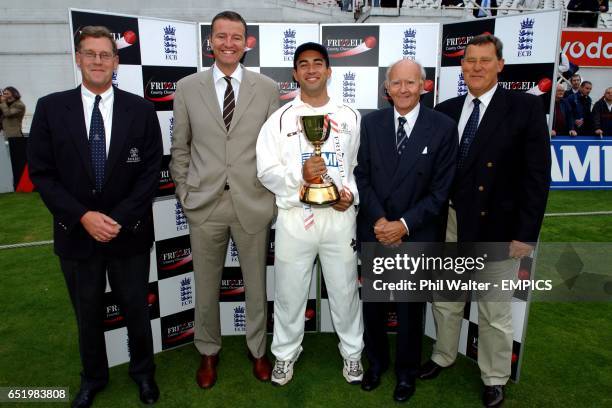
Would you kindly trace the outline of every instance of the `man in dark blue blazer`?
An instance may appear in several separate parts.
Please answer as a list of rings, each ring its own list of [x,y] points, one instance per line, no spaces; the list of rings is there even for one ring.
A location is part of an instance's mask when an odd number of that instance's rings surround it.
[[[32,123],[28,149],[30,175],[43,200],[53,215],[55,252],[58,256],[77,319],[82,370],[81,375],[81,388],[72,403],[72,407],[89,407],[95,396],[109,382],[103,323],[104,296],[107,276],[114,295],[126,320],[130,353],[129,373],[138,385],[142,402],[152,404],[158,399],[159,391],[154,379],[153,345],[147,300],[150,250],[153,240],[153,224],[151,206],[157,187],[162,156],[162,144],[160,127],[153,105],[142,98],[112,87],[112,75],[118,64],[117,47],[110,32],[104,27],[83,27],[76,43],[76,62],[82,73],[82,85],[75,89],[45,96],[39,100]]]
[[[541,100],[537,97],[523,92],[505,90],[497,84],[497,76],[504,66],[501,40],[489,34],[475,36],[468,44],[462,62],[462,70],[469,93],[443,102],[435,108],[455,120],[461,135],[456,175],[451,192],[446,235],[446,242],[473,243],[497,243],[487,246],[486,268],[475,275],[498,283],[502,280],[516,280],[521,257],[531,254],[537,241],[546,205],[550,180],[551,156],[548,130]],[[488,407],[497,407],[504,401],[504,386],[510,377],[513,340],[511,303],[502,301],[504,294],[496,293],[494,301],[478,301],[479,330],[478,343],[478,362],[484,387],[483,404]],[[433,302],[433,309],[437,339],[430,360],[422,367],[420,379],[435,378],[443,368],[452,365],[456,359],[464,306],[463,302]]]
[[[455,124],[447,117],[420,104],[419,100],[426,74],[420,64],[410,60],[400,60],[389,67],[385,86],[394,103],[394,107],[380,110],[365,116],[361,123],[361,140],[355,173],[361,204],[358,216],[358,236],[361,243],[377,242],[387,246],[393,246],[405,241],[418,242],[430,242],[443,241],[443,221],[440,215],[445,207],[455,171],[458,135]],[[415,381],[420,364],[424,306],[422,302],[404,303],[397,302],[398,325],[395,370],[397,381],[393,396],[397,402],[407,401],[415,392]],[[381,374],[389,367],[389,348],[386,332],[386,303],[364,302],[363,308],[365,328],[364,338],[366,353],[370,364],[362,381],[362,389],[369,391],[379,386]]]

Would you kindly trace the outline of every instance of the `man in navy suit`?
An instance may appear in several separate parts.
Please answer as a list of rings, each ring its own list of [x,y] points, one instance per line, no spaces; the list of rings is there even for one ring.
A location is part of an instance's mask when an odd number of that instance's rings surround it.
[[[548,129],[541,101],[535,96],[522,92],[505,90],[497,84],[497,76],[504,66],[501,41],[488,33],[474,37],[468,44],[461,65],[469,93],[443,102],[435,108],[454,120],[461,135],[456,176],[451,192],[445,241],[464,243],[497,243],[488,246],[486,267],[478,276],[498,283],[502,280],[516,280],[521,258],[531,253],[537,241],[545,209],[550,181],[551,156]],[[511,303],[497,296],[494,301],[478,301],[478,362],[484,387],[483,404],[488,407],[500,406],[504,399],[504,386],[510,377],[513,339]],[[451,366],[455,362],[465,302],[433,302],[433,311],[437,332],[437,339],[430,360],[423,366],[419,378],[424,379],[435,378],[443,368]]]
[[[112,87],[112,75],[118,64],[117,47],[110,32],[104,27],[83,27],[76,41],[76,62],[82,74],[82,87],[45,96],[38,101],[30,132],[28,156],[31,177],[54,219],[54,249],[58,256],[77,319],[82,370],[80,390],[72,403],[72,407],[89,407],[95,396],[109,382],[103,323],[104,297],[107,276],[114,295],[126,320],[130,353],[129,374],[139,386],[141,401],[150,405],[158,399],[159,390],[154,380],[153,346],[147,299],[150,249],[153,239],[153,226],[151,206],[157,187],[162,156],[162,144],[160,127],[153,105],[142,98]]]
[[[425,78],[425,73],[421,65],[411,60],[400,60],[388,68],[385,86],[393,101],[394,107],[376,111],[364,117],[361,124],[361,142],[358,154],[358,165],[354,172],[361,201],[357,227],[359,240],[363,243],[378,242],[387,246],[394,246],[404,241],[419,242],[434,242],[443,240],[443,222],[439,214],[445,206],[455,171],[457,148],[457,130],[455,124],[446,116],[421,105],[419,101]],[[395,369],[397,381],[393,396],[396,401],[403,402],[408,400],[415,392],[415,381],[420,363],[423,325],[424,302],[396,303],[399,327],[397,338]],[[370,364],[362,380],[362,390],[371,391],[379,385],[381,376],[389,365],[389,347],[386,334],[386,303],[364,302],[363,308],[365,328],[364,337],[366,353]]]

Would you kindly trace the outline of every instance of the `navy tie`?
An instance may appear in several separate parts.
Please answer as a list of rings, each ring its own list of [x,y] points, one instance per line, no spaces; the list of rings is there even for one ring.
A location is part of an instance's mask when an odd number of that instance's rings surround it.
[[[95,179],[96,191],[100,192],[102,190],[102,186],[105,174],[106,152],[105,131],[104,124],[101,112],[99,108],[99,103],[101,99],[101,95],[96,95],[90,123],[89,139],[92,165]]]
[[[469,150],[471,144],[476,134],[478,128],[479,116],[480,116],[479,105],[481,101],[478,98],[473,100],[474,107],[472,112],[469,117],[463,132],[459,148],[458,168],[462,168],[467,157]]]
[[[407,142],[407,135],[404,126],[406,122],[406,118],[401,116],[398,119],[399,124],[396,136],[396,145],[398,154],[401,155],[406,146]]]

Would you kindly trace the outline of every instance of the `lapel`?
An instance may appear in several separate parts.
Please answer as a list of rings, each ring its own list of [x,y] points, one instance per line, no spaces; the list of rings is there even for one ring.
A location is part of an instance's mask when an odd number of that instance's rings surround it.
[[[476,160],[480,153],[492,139],[496,138],[495,131],[505,120],[509,108],[504,93],[505,91],[499,84],[480,123],[473,141],[472,142],[464,165],[461,172],[463,174],[467,173]]]
[[[224,132],[226,131],[224,122],[223,121],[222,113],[218,101],[213,77],[213,73],[212,67],[202,73],[200,79],[202,86],[199,90],[201,96],[205,106],[209,111],[211,115],[216,121],[217,123]]]
[[[392,107],[390,108],[386,108],[383,112],[382,118],[378,124],[379,130],[373,136],[378,144],[381,155],[380,155],[383,162],[382,164],[386,170],[386,173],[389,177],[394,174],[397,166],[397,158],[395,138],[394,111]]]
[[[429,113],[426,107],[421,105],[417,119],[408,139],[408,145],[399,158],[399,162],[395,173],[392,180],[392,185],[399,185],[417,162],[424,149],[427,145],[429,138],[431,124],[431,120],[429,120]]]
[[[243,66],[243,77],[239,89],[239,94],[238,99],[230,127],[230,132],[236,127],[241,117],[247,109],[256,94],[254,89],[255,85],[254,75],[245,68]]]
[[[108,156],[106,163],[105,176],[104,184],[108,181],[110,174],[120,158],[121,153],[128,137],[133,115],[130,104],[126,103],[124,92],[114,87],[113,119],[112,122],[111,137]]]
[[[81,87],[79,86],[69,93],[65,105],[65,113],[64,122],[66,123],[70,139],[74,144],[86,173],[92,183],[94,183],[89,144],[84,115],[83,103],[81,96]]]

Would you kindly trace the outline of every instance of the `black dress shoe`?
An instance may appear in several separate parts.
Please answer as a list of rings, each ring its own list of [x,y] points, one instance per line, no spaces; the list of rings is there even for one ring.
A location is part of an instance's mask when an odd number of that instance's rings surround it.
[[[368,368],[364,374],[361,382],[361,386],[362,390],[367,391],[371,391],[375,389],[380,385],[380,381],[381,377],[380,373],[374,371]]]
[[[149,380],[144,380],[139,383],[139,392],[140,400],[145,404],[153,404],[158,401],[159,395],[159,389],[154,379],[147,379]]]
[[[483,403],[485,407],[499,407],[504,400],[504,385],[495,385],[493,386],[485,386],[483,394]]]
[[[86,408],[90,407],[93,403],[94,398],[97,393],[103,389],[101,388],[81,388],[72,402],[71,405],[72,408]]]
[[[419,379],[425,380],[434,379],[439,375],[442,370],[446,368],[439,365],[432,360],[428,360],[425,364],[422,365],[419,371]]]
[[[406,402],[411,398],[415,391],[415,385],[414,381],[399,381],[396,386],[394,390],[393,397],[395,401],[400,402]]]

